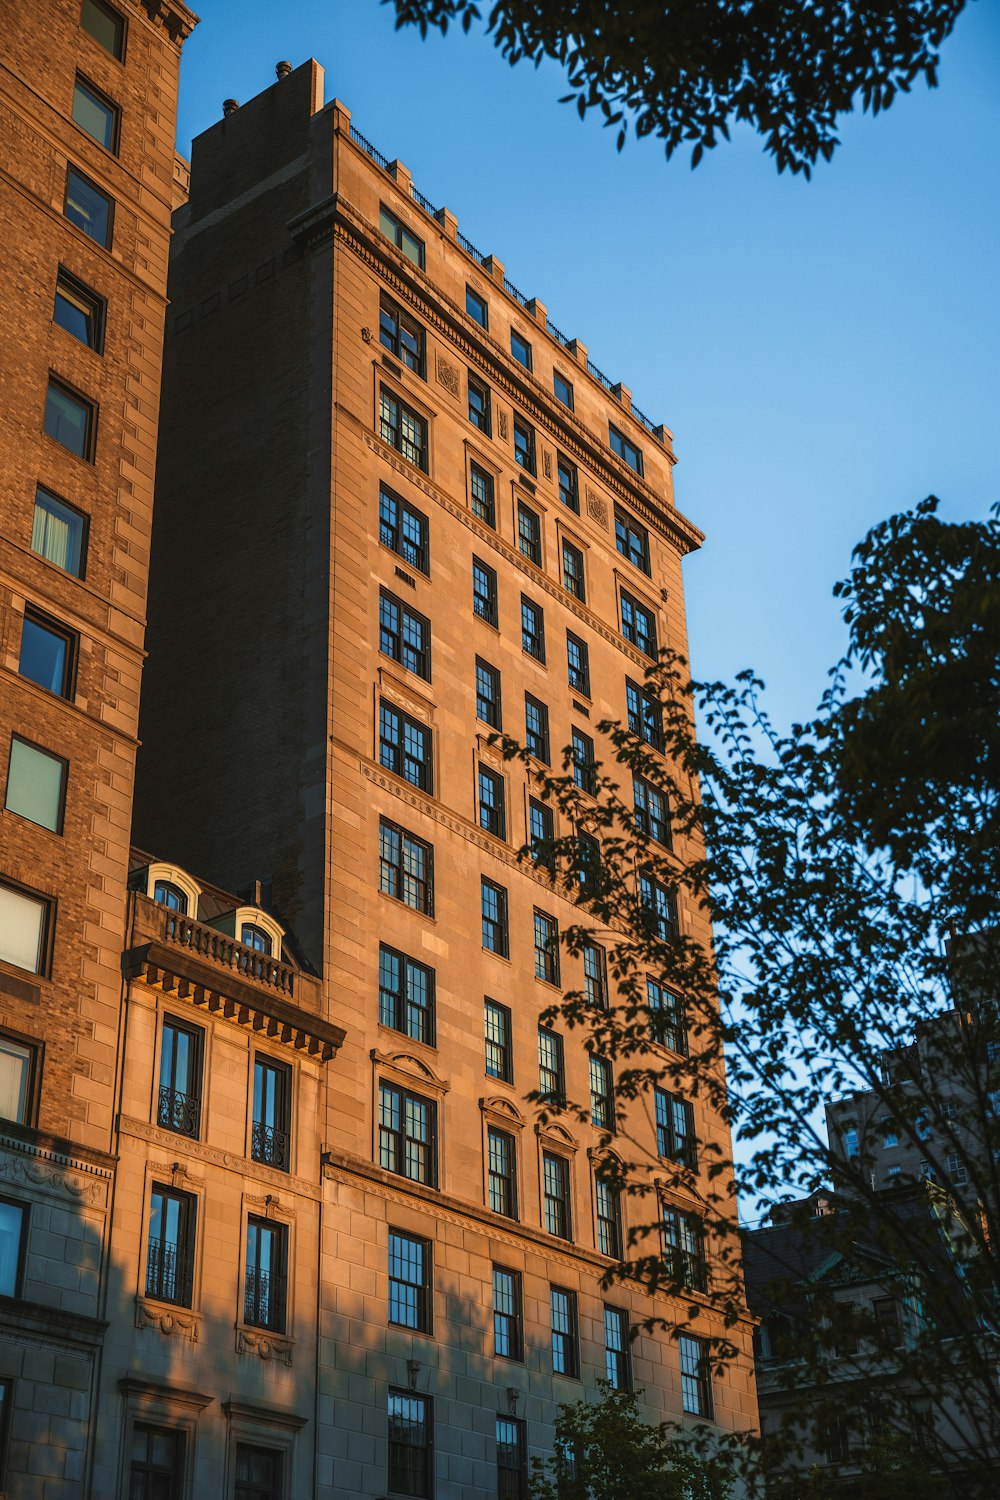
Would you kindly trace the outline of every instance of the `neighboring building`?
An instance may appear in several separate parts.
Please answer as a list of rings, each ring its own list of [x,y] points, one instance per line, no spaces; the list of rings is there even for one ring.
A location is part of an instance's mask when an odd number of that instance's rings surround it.
[[[921,1470],[952,1469],[964,1495],[993,1495],[1000,1452],[994,1403],[976,1403],[982,1372],[989,1387],[995,1381],[997,1324],[981,1315],[983,1303],[969,1292],[978,1253],[974,1237],[952,1198],[927,1182],[885,1190],[886,1217],[827,1191],[773,1208],[767,1225],[744,1233],[748,1305],[760,1321],[755,1337],[757,1388],[765,1456],[776,1442],[786,1451],[771,1453],[770,1493],[787,1497],[810,1474],[825,1481],[824,1494],[874,1494],[872,1487],[855,1490],[872,1465],[885,1464],[887,1472],[919,1455]]]
[[[296,1171],[274,1212],[304,1256],[318,1243],[319,1261],[288,1304],[281,1359],[264,1361],[232,1311],[225,1347],[197,1340],[236,1306],[267,1173],[248,1170],[250,1046],[221,1006],[210,1018],[221,1105],[171,1154],[156,1120],[155,1067],[180,996],[157,976],[193,983],[180,963],[148,962],[132,981],[124,1084],[130,1098],[120,1147],[131,1187],[116,1223],[124,1280],[149,1305],[148,1228],[156,1192],[205,1193],[211,1241],[195,1239],[190,1295],[177,1327],[154,1296],[136,1347],[164,1387],[157,1429],[183,1453],[195,1492],[235,1484],[236,1444],[257,1444],[261,1495],[291,1494],[314,1461],[317,1492],[333,1500],[386,1495],[523,1495],[529,1454],[550,1450],[556,1404],[595,1390],[599,1375],[643,1388],[648,1415],[745,1431],[755,1423],[749,1319],[727,1330],[709,1295],[715,1246],[699,1234],[702,1147],[731,1154],[727,1126],[697,1097],[647,1101],[618,1121],[651,1151],[691,1161],[690,1187],[669,1202],[694,1284],[677,1303],[630,1282],[600,1286],[630,1225],[595,1176],[612,1075],[591,1062],[576,1036],[539,1030],[538,1015],[567,986],[607,986],[600,948],[572,961],[558,939],[579,909],[515,854],[528,837],[550,831],[522,767],[503,761],[488,739],[503,726],[556,766],[571,739],[585,778],[597,721],[628,716],[655,748],[658,723],[642,692],[644,670],[660,643],[686,651],[681,560],[702,538],[672,505],[670,433],[651,425],[506,276],[413,188],[406,167],[378,156],[337,101],[323,107],[321,68],[309,61],[222,119],[193,143],[189,202],[176,213],[136,838],[235,891],[258,884],[264,907],[294,933],[323,988],[322,1019],[345,1033],[329,1066],[303,1058],[292,1076],[292,1118],[300,1121]],[[534,1087],[594,1102],[594,1127],[562,1114],[543,1126],[523,1098]],[[705,1338],[727,1332],[744,1351],[718,1378],[708,1372]],[[629,1330],[653,1313],[683,1325],[692,1303],[702,1311],[681,1339]],[[702,912],[663,909],[662,920],[708,943]],[[644,810],[670,857],[667,818],[664,807]],[[137,921],[165,920],[137,898]]]
[[[0,312],[0,704],[0,1116],[0,1489],[11,1496],[65,1500],[83,1495],[95,1453],[94,1402],[107,1318],[108,1220],[114,1188],[113,1128],[123,940],[164,319],[180,49],[196,18],[179,0],[7,0],[0,81]]]

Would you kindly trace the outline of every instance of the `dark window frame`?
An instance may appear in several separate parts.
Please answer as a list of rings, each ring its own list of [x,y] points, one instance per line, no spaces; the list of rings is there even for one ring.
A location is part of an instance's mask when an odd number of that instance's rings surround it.
[[[432,729],[406,712],[389,699],[381,697],[379,701],[379,765],[429,796],[434,793],[434,750]],[[418,756],[410,750],[422,746],[423,754]],[[394,728],[395,738],[390,737],[386,732]]]
[[[434,1189],[438,1183],[438,1155],[437,1102],[395,1083],[381,1078],[379,1085],[377,1130],[378,1134],[378,1160],[381,1170]],[[407,1105],[416,1104],[426,1111],[426,1140],[407,1130]],[[384,1124],[383,1097],[391,1094],[398,1098],[398,1127]],[[410,1149],[411,1145],[423,1152],[424,1176],[407,1170],[412,1160]],[[395,1159],[397,1166],[389,1165],[389,1159]]]
[[[507,833],[506,800],[506,784],[503,775],[479,762],[477,769],[477,801],[479,826],[499,839],[506,841]],[[484,787],[490,788],[488,796],[484,797]]]
[[[283,1500],[285,1455],[281,1449],[270,1448],[258,1443],[237,1442],[234,1455],[234,1500]],[[242,1466],[256,1457],[270,1460],[270,1475],[263,1479],[258,1474],[241,1472]]]
[[[650,1027],[655,1041],[678,1055],[686,1056],[688,1052],[687,1027],[683,1004],[680,996],[675,990],[646,975],[647,1004],[650,1014]]]
[[[535,908],[533,915],[534,961],[536,979],[556,986],[560,985],[560,953],[558,920],[550,915]]]
[[[567,629],[567,676],[568,684],[573,691],[590,699],[591,693],[589,655],[589,646],[583,639]],[[579,667],[573,664],[570,642],[572,642],[579,660]]]
[[[114,240],[115,200],[98,186],[91,178],[72,163],[68,161],[63,206],[63,217],[83,234],[93,244],[110,251]],[[97,197],[106,207],[107,213],[104,238],[100,238],[85,227],[83,223],[69,214],[72,182],[74,178],[86,189]]]
[[[404,1328],[413,1333],[433,1334],[433,1277],[432,1240],[389,1225],[388,1233],[387,1265],[388,1277],[388,1304],[387,1321],[389,1325]],[[402,1244],[419,1248],[419,1277],[393,1275],[394,1259],[393,1238]],[[395,1260],[396,1268],[406,1272],[418,1262],[407,1254],[397,1254]],[[412,1306],[412,1318],[393,1316],[394,1305],[397,1311],[409,1312]],[[400,1288],[411,1289],[394,1295],[394,1283]]]
[[[434,898],[433,846],[383,816],[379,824],[379,891],[426,916],[433,916]],[[408,867],[408,850],[412,846],[420,851],[424,875],[416,876]],[[398,860],[392,861],[387,857],[385,837],[387,833],[398,837]],[[406,895],[411,890],[419,899],[411,901]],[[391,871],[392,879],[386,873]]]
[[[31,1203],[8,1193],[0,1193],[0,1204],[15,1209],[20,1216],[18,1232],[18,1246],[14,1272],[10,1288],[1,1294],[13,1298],[19,1298],[23,1295],[24,1276],[31,1217]]]
[[[53,689],[20,671],[20,659],[23,652],[24,634],[23,625],[21,644],[19,651],[19,674],[55,696],[71,702],[75,695],[76,673],[79,650],[79,638],[76,632],[29,604],[25,606],[23,620],[36,628],[62,640],[66,647],[62,675],[62,687]]]
[[[697,1164],[697,1143],[692,1103],[681,1096],[654,1085],[654,1116],[656,1128],[657,1155],[678,1163],[694,1171]]]
[[[466,312],[484,331],[488,331],[489,323],[489,305],[487,300],[471,286],[466,284]]]
[[[245,1325],[280,1334],[286,1333],[289,1251],[289,1228],[285,1223],[259,1215],[250,1214],[247,1220],[246,1258],[243,1295],[243,1321]],[[261,1251],[265,1239],[270,1243],[274,1256],[269,1271],[261,1270]],[[256,1231],[254,1239],[256,1254],[251,1264],[251,1229]]]
[[[495,1425],[497,1456],[497,1500],[526,1500],[528,1493],[528,1475],[525,1419],[508,1416],[497,1415]],[[514,1462],[505,1461],[512,1454]]]
[[[571,744],[574,785],[591,797],[597,797],[598,775],[594,739],[574,724],[571,729]]]
[[[51,372],[48,377],[45,406],[43,417],[43,434],[73,456],[92,466],[95,462],[99,413],[98,403],[85,395],[60,377]],[[49,430],[49,395],[53,390],[80,409],[85,417],[82,448],[79,452]]]
[[[577,1294],[574,1290],[550,1284],[550,1318],[553,1373],[569,1378],[579,1378],[580,1372],[579,1330]],[[556,1327],[557,1316],[555,1300],[557,1296],[565,1299],[565,1308],[558,1316],[565,1321],[565,1327]]]
[[[391,1493],[417,1497],[421,1500],[429,1500],[434,1486],[433,1410],[432,1397],[390,1386],[387,1395],[387,1488]],[[419,1421],[410,1420],[405,1429],[398,1429],[394,1438],[393,1405],[395,1401],[401,1413],[420,1412]],[[420,1439],[416,1442],[398,1436],[399,1431],[411,1432],[416,1431]]]
[[[431,621],[384,587],[380,587],[379,595],[379,648],[381,653],[427,682],[432,681]],[[396,624],[386,623],[385,610],[396,610]],[[413,645],[414,626],[419,636],[420,645]]]
[[[557,452],[557,476],[560,500],[572,513],[579,514],[580,509],[579,496],[579,479],[577,466],[562,454]]]
[[[427,517],[385,484],[379,483],[379,531],[380,543],[426,576],[429,576],[429,522]],[[420,541],[415,543],[407,527],[419,533]],[[389,513],[389,506],[395,508],[395,516]]]
[[[537,511],[522,500],[517,501],[517,543],[520,554],[537,567],[541,568],[543,564],[542,535],[541,518]]]
[[[621,634],[641,652],[652,660],[656,659],[658,648],[658,633],[656,612],[622,587],[619,591],[621,627]]]
[[[525,692],[525,747],[533,757],[546,765],[551,765],[551,750],[548,706],[532,694]]]
[[[572,1243],[572,1230],[571,1175],[569,1159],[557,1152],[543,1150],[541,1179],[542,1197],[542,1228],[556,1237]]]
[[[175,1188],[165,1183],[155,1182],[151,1186],[149,1222],[146,1246],[145,1295],[155,1300],[189,1308],[193,1306],[194,1268],[198,1203],[195,1195]],[[159,1258],[154,1257],[153,1216],[153,1201],[157,1196],[163,1204],[172,1203],[178,1206],[178,1231],[176,1241],[167,1241],[162,1236],[154,1242],[159,1246]],[[168,1268],[164,1247],[173,1244],[176,1251],[173,1269]]]
[[[44,1041],[18,1032],[4,1026],[0,1031],[0,1041],[8,1043],[14,1048],[26,1054],[26,1065],[24,1076],[23,1098],[20,1105],[21,1117],[0,1116],[11,1120],[15,1123],[31,1127],[36,1125],[41,1088],[41,1080],[44,1052]]]
[[[21,734],[12,731],[10,738],[10,748],[8,760],[8,771],[4,797],[4,809],[19,818],[58,836],[62,836],[64,831],[69,765],[69,761],[56,753]],[[56,763],[61,769],[58,808],[54,827],[10,806],[11,782],[14,756],[12,747],[16,742]]]
[[[554,874],[555,859],[552,847],[555,835],[554,811],[544,803],[533,797],[529,797],[527,829],[532,858],[537,865]]]
[[[474,516],[491,529],[496,531],[496,508],[494,476],[480,465],[470,460],[469,479],[469,491],[470,507]],[[477,495],[477,481],[481,492]]]
[[[655,695],[626,677],[627,726],[641,741],[660,753],[664,751],[664,735],[661,705]]]
[[[595,1175],[595,1199],[596,1245],[598,1252],[616,1260],[621,1260],[623,1248],[623,1225],[621,1189],[597,1171]]]
[[[614,508],[616,550],[648,577],[651,575],[649,536],[648,530],[625,510],[616,504]]]
[[[601,945],[591,942],[587,942],[582,945],[582,956],[584,968],[584,989],[588,1002],[602,1009],[608,1009],[609,994],[606,950]],[[596,961],[589,959],[591,954],[598,955]]]
[[[678,1338],[681,1378],[682,1410],[688,1414],[713,1418],[714,1406],[711,1379],[710,1358],[706,1341],[691,1335],[680,1334]]]
[[[493,1212],[514,1222],[518,1221],[517,1164],[517,1140],[512,1133],[490,1123],[487,1127],[487,1150],[486,1155],[487,1179],[486,1206]]]
[[[399,396],[392,388],[380,383],[378,406],[378,432],[381,440],[400,454],[402,458],[424,472],[429,474],[429,435],[430,425],[428,419]],[[404,419],[408,419],[417,433],[419,441],[415,441],[404,433]],[[395,421],[386,414],[387,409],[395,406]]]
[[[486,995],[484,999],[485,1075],[509,1083],[513,1082],[512,1016],[510,1008]],[[491,1034],[490,1023],[491,1014],[497,1022]]]
[[[470,372],[467,378],[467,399],[468,417],[471,425],[488,438],[492,435],[491,395],[489,386]],[[474,393],[479,403],[474,403]]]
[[[644,460],[642,450],[619,429],[609,422],[609,445],[613,453],[640,477],[644,477]]]
[[[404,221],[384,203],[380,203],[379,214],[379,230],[403,255],[421,270],[425,270],[426,248],[425,241],[415,234]],[[416,255],[410,253],[404,246],[405,239],[411,241],[417,251]],[[386,229],[384,221],[391,227]]]
[[[634,819],[636,828],[648,838],[668,849],[672,849],[672,836],[670,818],[669,801],[666,793],[647,779],[633,772]]]
[[[705,1293],[707,1289],[707,1264],[704,1223],[698,1215],[684,1210],[673,1204],[664,1203],[661,1216],[661,1226],[663,1257],[668,1273],[680,1286]]]
[[[481,877],[481,895],[482,947],[486,950],[504,958],[509,958],[509,915],[508,892],[505,888],[485,877]],[[486,891],[496,894],[496,916],[487,915],[486,906]],[[488,934],[497,941],[486,942]]]
[[[640,915],[647,931],[664,943],[676,940],[680,933],[677,899],[677,894],[653,873],[653,866],[641,867],[638,873],[638,894]]]
[[[538,1031],[539,1099],[541,1103],[554,1108],[563,1108],[567,1102],[564,1041],[561,1035],[547,1027],[539,1026]]]
[[[81,29],[96,42],[106,52],[120,62],[124,61],[126,48],[128,23],[126,17],[104,0],[82,0],[80,23]],[[95,10],[104,15],[113,28],[115,36],[115,45],[110,47],[87,25],[84,18],[88,4]]]
[[[521,598],[521,632],[522,652],[544,665],[546,660],[545,643],[544,609],[522,593]]]
[[[28,969],[8,958],[1,958],[0,963],[6,964],[22,973],[30,973],[42,978],[49,978],[51,974],[57,907],[56,898],[4,875],[0,880],[0,887],[24,898],[41,909],[41,917],[36,967]]]
[[[556,369],[553,373],[553,388],[554,394],[559,401],[571,411],[575,409],[574,385]],[[560,385],[564,388],[566,395],[561,394]]]
[[[52,321],[78,342],[102,356],[104,351],[107,307],[107,300],[95,291],[60,263],[56,275]],[[58,302],[60,298],[82,312],[87,330],[87,337],[81,338],[67,323],[56,316]]]
[[[597,1128],[613,1135],[616,1130],[615,1099],[613,1069],[611,1061],[592,1053],[588,1055],[588,1079],[590,1094],[591,1123]],[[598,1085],[595,1089],[595,1072],[599,1081]]]
[[[422,325],[393,299],[383,292],[379,301],[379,342],[398,362],[422,379],[426,379],[426,333]]]
[[[528,339],[512,326],[510,332],[511,355],[521,366],[530,372],[533,370],[533,351],[532,346]]]
[[[472,561],[473,605],[473,615],[496,629],[498,623],[498,594],[497,571],[474,555]],[[480,582],[485,585],[485,589],[478,586]]]
[[[163,1015],[161,1028],[157,1096],[156,1123],[158,1127],[193,1140],[200,1139],[205,1043],[204,1029],[182,1020],[171,1013]],[[191,1058],[187,1089],[177,1089],[178,1071],[176,1042],[172,1042],[169,1051],[169,1064],[165,1051],[168,1031],[188,1038]],[[169,1069],[166,1081],[164,1077],[165,1063]]]
[[[89,537],[89,516],[41,484],[36,484],[32,525],[32,550],[34,554],[69,576],[83,580],[86,576],[87,553]],[[76,568],[66,566],[34,546],[35,519],[39,510],[60,520],[58,510],[66,512],[72,520],[78,524],[78,531],[75,545],[78,555]],[[49,502],[50,510],[44,502]]]
[[[514,459],[517,466],[530,475],[536,476],[537,468],[537,454],[535,428],[515,414],[513,418],[513,435]]]
[[[494,1357],[520,1363],[524,1362],[524,1327],[522,1277],[519,1271],[495,1263],[492,1267],[494,1335]],[[510,1307],[501,1309],[499,1305],[498,1291],[505,1300],[509,1297]],[[509,1284],[498,1287],[498,1278],[509,1278]],[[501,1349],[502,1344],[508,1345],[507,1349]]]
[[[73,123],[102,148],[114,156],[118,156],[120,147],[122,113],[120,105],[89,79],[77,70],[74,81],[73,105],[70,112]],[[109,139],[105,140],[95,135],[77,118],[75,109],[78,90],[87,95],[100,108],[107,111],[110,126]]]
[[[436,973],[434,969],[397,948],[384,942],[379,944],[379,999],[378,1014],[379,1024],[411,1039],[432,1047],[436,1045]],[[390,960],[395,966],[399,985],[394,989],[385,981],[391,970],[383,960]],[[415,973],[421,976],[423,1000],[413,998],[419,987],[411,986],[411,976]]]
[[[632,1389],[632,1377],[630,1335],[630,1321],[626,1309],[604,1304],[603,1315],[605,1358],[605,1377],[613,1389],[627,1391]]]
[[[187,1433],[179,1429],[162,1426],[154,1422],[136,1421],[131,1428],[132,1444],[129,1457],[129,1496],[138,1496],[142,1500],[161,1500],[166,1495],[170,1500],[179,1500],[182,1495]],[[172,1449],[172,1461],[168,1469],[154,1461],[148,1447],[146,1459],[139,1459],[135,1453],[135,1437],[139,1434],[169,1438]],[[165,1491],[162,1486],[163,1477],[169,1478],[170,1489]],[[138,1478],[142,1487],[135,1484]],[[153,1482],[147,1484],[146,1478]]]
[[[496,731],[502,730],[502,681],[500,671],[485,659],[477,655],[475,659],[476,687],[476,718]],[[481,687],[488,687],[488,692],[481,691]]]
[[[560,556],[561,564],[561,579],[563,587],[569,595],[582,603],[586,602],[587,591],[586,587],[585,558],[583,549],[564,536],[561,540]]]
[[[263,1051],[255,1051],[253,1058],[251,1111],[251,1159],[287,1173],[291,1170],[291,1140],[293,1105],[294,1073],[289,1064]],[[258,1107],[258,1075],[260,1079],[260,1099]]]

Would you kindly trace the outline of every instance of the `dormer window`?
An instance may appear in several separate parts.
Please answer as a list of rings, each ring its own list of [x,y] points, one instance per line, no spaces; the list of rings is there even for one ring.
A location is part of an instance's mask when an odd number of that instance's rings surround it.
[[[240,936],[241,943],[259,952],[270,955],[272,951],[272,937],[260,927],[252,923],[244,922],[241,927]]]
[[[188,908],[188,899],[185,893],[175,884],[166,880],[155,880],[153,890],[153,900],[181,914],[187,914]]]

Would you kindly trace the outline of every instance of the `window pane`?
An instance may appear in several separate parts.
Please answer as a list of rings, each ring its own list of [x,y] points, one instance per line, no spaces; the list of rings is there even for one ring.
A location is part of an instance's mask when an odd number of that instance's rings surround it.
[[[116,112],[112,106],[78,78],[75,84],[72,115],[75,123],[107,149],[115,150]]]
[[[116,58],[121,59],[123,54],[124,26],[123,18],[99,0],[83,0],[81,22],[82,28]]]
[[[47,391],[44,424],[45,433],[73,453],[85,460],[89,457],[92,409],[88,404],[72,395],[62,387],[50,381]]]
[[[68,170],[65,216],[77,227],[103,247],[107,248],[110,240],[111,220],[111,201],[73,168]]]
[[[77,577],[82,576],[84,521],[82,516],[40,488],[36,493],[31,542],[32,549],[42,557]]]
[[[27,614],[24,619],[19,664],[19,674],[61,696],[66,694],[69,644],[67,638],[44,625]]]
[[[6,800],[6,808],[58,834],[62,829],[63,794],[66,768],[64,761],[24,741],[12,737]]]
[[[19,1204],[0,1199],[0,1295],[17,1296],[21,1245],[26,1209]]]
[[[0,1118],[25,1123],[33,1060],[33,1049],[0,1036]]]
[[[38,974],[42,969],[48,910],[48,902],[6,886],[0,886],[0,958],[16,966]]]
[[[488,327],[488,306],[485,300],[471,288],[467,286],[466,293],[466,310],[469,316],[473,318],[484,329]]]

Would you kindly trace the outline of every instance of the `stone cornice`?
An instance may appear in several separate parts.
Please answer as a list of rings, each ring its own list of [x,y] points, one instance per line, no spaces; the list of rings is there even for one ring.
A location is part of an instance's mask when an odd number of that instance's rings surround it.
[[[419,312],[422,318],[467,360],[488,375],[493,385],[541,428],[550,438],[588,467],[606,487],[636,510],[643,520],[683,555],[701,547],[704,534],[675,509],[665,510],[657,493],[629,470],[627,475],[617,472],[611,450],[598,445],[592,433],[567,410],[555,409],[543,387],[518,365],[489,334],[477,327],[473,335],[471,321],[415,266],[392,247],[342,194],[336,194],[290,223],[290,232],[315,244],[331,234],[375,272],[384,283]],[[672,464],[673,456],[664,448],[664,458]]]
[[[151,22],[161,25],[167,32],[171,41],[179,47],[190,35],[200,18],[180,0],[138,0]]]

